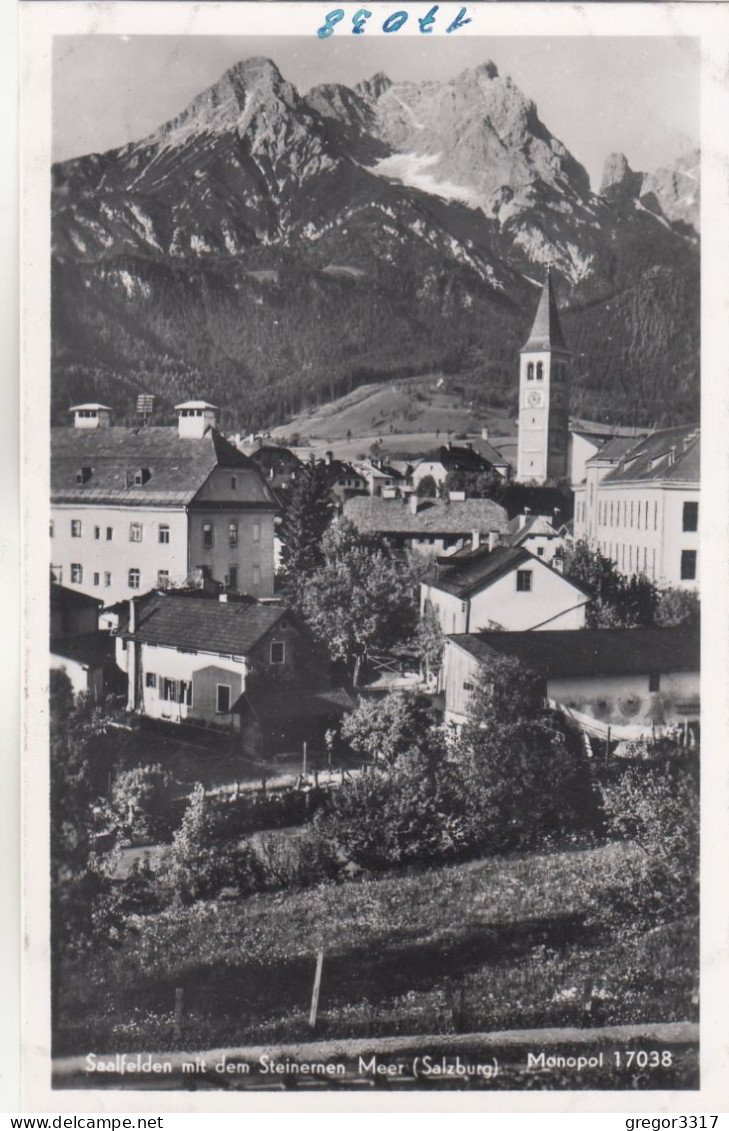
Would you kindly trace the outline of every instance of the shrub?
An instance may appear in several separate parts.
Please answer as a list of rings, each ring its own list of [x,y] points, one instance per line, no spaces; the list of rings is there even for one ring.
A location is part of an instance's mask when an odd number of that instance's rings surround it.
[[[216,841],[215,816],[202,790],[198,790],[193,795],[173,840],[169,868],[162,882],[173,896],[185,904],[216,897],[226,887],[235,887],[241,895],[256,891],[261,884],[261,869],[255,852],[249,844],[241,845],[234,841]]]
[[[171,817],[170,810],[175,782],[171,774],[157,764],[137,767],[119,772],[114,779],[111,794],[111,805],[118,822],[128,835],[139,841],[153,842],[168,837],[171,831]]]

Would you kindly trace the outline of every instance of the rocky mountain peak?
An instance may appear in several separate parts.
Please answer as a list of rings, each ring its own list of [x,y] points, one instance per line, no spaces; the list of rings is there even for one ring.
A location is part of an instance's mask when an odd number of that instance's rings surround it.
[[[600,195],[617,194],[638,195],[642,179],[642,174],[634,172],[624,154],[620,153],[611,153],[605,160],[600,188]]]
[[[375,101],[394,84],[384,72],[378,72],[368,79],[361,82],[353,89],[362,96],[370,100]]]
[[[254,111],[264,105],[276,107],[283,111],[298,110],[302,103],[294,87],[285,80],[274,63],[266,57],[253,57],[234,64],[224,73],[219,80],[200,94],[178,116],[162,125],[150,141],[176,144],[184,141],[194,132],[207,132],[220,133],[230,130],[245,131]]]

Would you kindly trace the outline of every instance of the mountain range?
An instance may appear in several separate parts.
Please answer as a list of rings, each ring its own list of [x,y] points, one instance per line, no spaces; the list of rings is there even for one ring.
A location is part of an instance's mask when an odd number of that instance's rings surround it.
[[[161,417],[179,398],[202,395],[225,407],[223,425],[243,429],[281,421],[305,406],[340,395],[363,382],[440,371],[478,405],[514,405],[518,352],[530,325],[547,265],[556,281],[565,333],[573,351],[571,409],[575,415],[633,423],[673,423],[698,417],[699,319],[699,153],[687,154],[671,169],[635,173],[621,154],[609,155],[599,192],[592,191],[586,170],[540,119],[536,107],[490,60],[447,81],[392,82],[382,73],[353,87],[328,83],[301,95],[268,58],[252,58],[235,65],[177,116],[137,143],[55,164],[52,179],[52,380],[54,417],[60,420],[74,400],[102,399],[130,419],[137,392],[155,393]]]

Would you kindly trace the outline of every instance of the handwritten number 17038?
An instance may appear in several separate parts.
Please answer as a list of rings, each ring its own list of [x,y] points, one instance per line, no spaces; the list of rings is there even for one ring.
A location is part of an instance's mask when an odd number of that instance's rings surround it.
[[[332,36],[336,26],[344,22],[346,14],[344,8],[335,8],[326,14],[323,25],[317,29],[316,35],[322,39]],[[399,31],[409,21],[410,12],[399,9],[388,16],[381,27],[387,35]],[[355,35],[364,34],[368,20],[372,18],[372,12],[363,7],[356,10],[352,16],[351,33]],[[419,31],[424,34],[432,33],[440,5],[434,5],[423,17],[417,17]],[[462,7],[456,16],[445,29],[448,34],[455,32],[473,21],[467,15],[467,7]]]

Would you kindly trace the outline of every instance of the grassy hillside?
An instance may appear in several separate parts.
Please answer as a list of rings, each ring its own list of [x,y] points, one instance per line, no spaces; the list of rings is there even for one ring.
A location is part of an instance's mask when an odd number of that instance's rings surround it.
[[[171,1013],[177,986],[185,988],[187,1047],[216,1047],[254,1041],[305,1039],[315,952],[325,949],[319,1035],[340,1037],[451,1032],[584,1024],[585,986],[595,998],[595,1024],[694,1019],[692,999],[696,944],[695,923],[680,921],[649,930],[631,924],[641,917],[616,918],[614,909],[624,903],[646,864],[633,845],[611,845],[601,848],[496,858],[369,881],[321,885],[305,891],[263,894],[236,901],[203,903],[137,919],[120,950],[78,961],[65,989],[56,1055],[171,1047]]]

